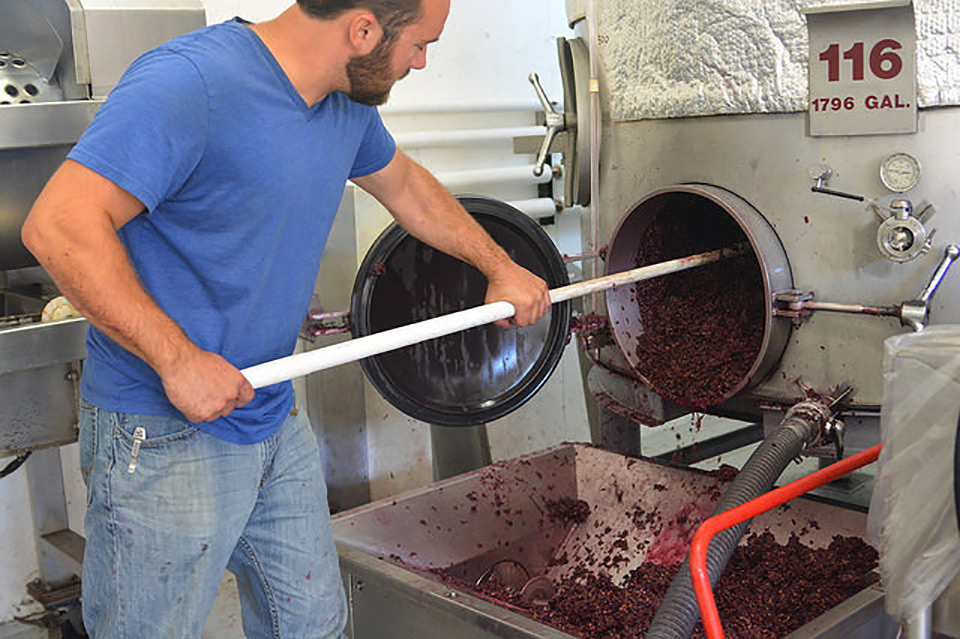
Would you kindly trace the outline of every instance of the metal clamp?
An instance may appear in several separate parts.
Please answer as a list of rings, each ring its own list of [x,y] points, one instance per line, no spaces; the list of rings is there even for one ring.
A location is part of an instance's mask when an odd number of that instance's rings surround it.
[[[351,318],[349,310],[333,311],[328,312],[317,309],[311,309],[301,327],[300,337],[314,343],[318,337],[351,333]]]
[[[528,78],[534,89],[543,108],[546,121],[547,131],[538,153],[533,171],[534,175],[539,177],[543,174],[544,168],[549,150],[557,134],[566,130],[564,113],[557,111],[547,96],[541,84],[537,73],[531,73]]]
[[[799,327],[814,311],[866,315],[884,317],[901,317],[901,310],[900,306],[892,306],[827,302],[815,301],[815,291],[790,290],[775,292],[773,312],[775,316],[790,317],[795,327]]]
[[[823,430],[823,439],[825,443],[834,442],[837,459],[842,459],[844,455],[845,423],[840,419],[835,417],[826,423]]]
[[[779,291],[774,293],[773,316],[786,317],[790,318],[795,328],[798,327],[810,316],[811,312],[807,304],[815,299],[815,292],[796,289],[788,289],[790,290]]]
[[[960,255],[960,246],[952,244],[945,247],[944,256],[928,283],[917,299],[903,302],[900,315],[901,325],[910,327],[918,333],[924,329],[929,320],[930,303],[937,290],[953,263]]]
[[[790,407],[781,423],[783,426],[790,423],[806,425],[799,431],[806,440],[804,451],[825,444],[833,443],[836,447],[838,458],[842,458],[844,447],[845,423],[837,416],[841,409],[840,405],[853,391],[852,386],[842,385],[831,389],[825,394],[818,393],[800,379],[795,380],[807,398]]]

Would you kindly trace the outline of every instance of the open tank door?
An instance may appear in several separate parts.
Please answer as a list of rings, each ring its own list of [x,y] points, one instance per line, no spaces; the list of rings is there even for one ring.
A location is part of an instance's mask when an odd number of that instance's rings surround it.
[[[503,329],[490,324],[362,360],[361,366],[368,379],[389,402],[405,414],[427,423],[444,426],[476,426],[503,417],[522,405],[542,387],[561,359],[572,321],[569,301],[553,305],[552,310],[533,327]],[[367,254],[357,274],[351,302],[352,331],[355,338],[484,304],[487,281],[476,268],[427,246],[395,224],[382,233]],[[504,202],[484,197],[468,196],[457,198],[513,260],[544,279],[552,289],[569,283],[562,258],[553,242],[534,220]]]

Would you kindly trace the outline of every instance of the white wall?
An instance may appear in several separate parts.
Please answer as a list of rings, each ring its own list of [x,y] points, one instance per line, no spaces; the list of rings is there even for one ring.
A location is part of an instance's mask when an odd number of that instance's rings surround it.
[[[390,114],[391,109],[434,103],[459,103],[469,100],[534,101],[526,76],[531,71],[538,71],[552,97],[561,96],[553,38],[566,32],[563,0],[520,2],[505,0],[453,0],[448,26],[441,41],[430,47],[427,70],[416,72],[398,85],[384,116],[394,131],[434,128],[475,128],[532,124],[532,112],[449,117]],[[490,434],[495,456],[506,457],[568,439],[586,439],[589,435],[576,362],[568,354],[557,373],[540,395],[503,425],[492,425]],[[368,388],[369,447],[377,497],[430,480],[430,461],[426,426],[408,422]],[[25,475],[23,470],[0,482],[0,597],[0,623],[38,608],[26,598],[24,585],[38,575]],[[411,154],[436,171],[482,166],[530,163],[530,157],[513,156],[508,146],[438,151],[411,150]],[[290,4],[282,0],[205,0],[209,23],[218,22],[236,15],[255,21],[269,19]],[[82,533],[84,494],[79,474],[77,449],[75,444],[62,449],[72,528]],[[579,222],[571,213],[550,230],[567,252],[579,251]],[[371,240],[385,221],[381,213],[367,205],[358,232],[358,245]],[[530,189],[507,185],[496,189],[476,189],[508,200],[534,196]]]

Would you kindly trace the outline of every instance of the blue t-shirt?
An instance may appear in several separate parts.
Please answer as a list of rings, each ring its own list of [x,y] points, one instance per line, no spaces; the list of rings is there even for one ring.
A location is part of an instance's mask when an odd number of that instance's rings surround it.
[[[219,354],[239,369],[291,354],[311,297],[321,255],[347,180],[379,171],[392,160],[396,147],[375,109],[355,103],[342,93],[334,93],[308,108],[268,49],[250,28],[235,20],[184,35],[144,55],[132,64],[69,156],[118,185],[141,201],[146,209],[118,232],[145,289],[199,347]],[[81,390],[87,400],[104,409],[120,412],[184,417],[167,399],[158,375],[145,363],[95,328],[90,328]],[[293,407],[293,388],[289,382],[257,390],[255,400],[224,418],[197,425],[214,436],[236,443],[256,443],[273,434]]]

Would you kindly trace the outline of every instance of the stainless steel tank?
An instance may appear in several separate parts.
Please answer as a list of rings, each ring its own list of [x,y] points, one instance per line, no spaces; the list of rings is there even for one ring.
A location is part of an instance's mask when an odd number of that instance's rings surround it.
[[[953,149],[947,142],[960,133],[960,106],[919,109],[916,133],[845,136],[810,136],[803,95],[796,106],[759,102],[730,116],[731,105],[718,103],[713,112],[707,88],[676,94],[676,103],[701,105],[704,117],[685,117],[666,88],[653,102],[664,106],[662,115],[638,111],[635,88],[652,81],[667,87],[682,85],[685,73],[676,60],[689,60],[695,73],[713,68],[687,50],[671,58],[643,57],[654,35],[666,42],[658,51],[670,48],[668,35],[650,30],[681,8],[676,3],[660,7],[644,0],[618,0],[597,4],[599,31],[597,53],[601,130],[597,211],[599,248],[608,251],[604,269],[611,273],[630,264],[644,210],[670,193],[701,192],[707,203],[723,194],[721,205],[741,224],[744,210],[765,229],[765,245],[776,245],[777,263],[791,272],[787,277],[765,277],[770,317],[764,350],[737,393],[711,411],[775,425],[785,407],[803,397],[806,389],[826,390],[846,383],[855,387],[849,401],[851,452],[875,443],[882,396],[882,345],[885,338],[911,329],[910,310],[960,237],[960,217],[951,213],[959,204],[952,177]],[[717,0],[697,11],[737,17],[728,36],[716,22],[685,20],[677,28],[692,39],[701,27],[705,39],[689,46],[708,46],[712,38],[744,43],[751,37],[797,35],[780,22],[806,27],[790,3],[776,6],[778,23],[767,23],[736,0]],[[583,194],[589,178],[581,165],[590,145],[570,145],[591,122],[584,107],[590,72],[583,58],[560,55],[570,119],[564,153],[565,174],[579,183],[567,191]],[[623,323],[636,305],[627,291],[608,295],[605,309],[619,347],[600,348],[597,360],[602,370],[644,381]],[[619,398],[623,414],[645,414],[644,424],[657,424],[684,411],[643,390]],[[928,305],[928,323],[960,323],[960,298],[952,294],[958,275],[950,271]],[[923,178],[902,193],[890,179],[890,170],[901,153],[919,160]],[[724,85],[730,101],[751,101],[763,82],[732,68]],[[568,17],[580,36],[573,41],[582,49],[589,43],[588,1],[568,1]],[[743,64],[764,65],[775,53],[749,47],[711,51],[714,56],[743,54]],[[938,61],[935,38],[924,42],[924,55]],[[750,240],[760,260],[770,251]],[[862,202],[829,194],[862,196]],[[925,100],[938,95],[928,86]],[[638,39],[635,46],[622,40],[629,36]],[[799,63],[792,58],[780,61],[786,66]],[[800,82],[792,75],[782,81]]]
[[[584,86],[596,102],[601,134],[593,203],[599,223],[597,247],[608,251],[604,268],[612,272],[630,264],[645,214],[662,197],[681,196],[691,189],[726,194],[740,205],[727,210],[739,222],[744,208],[767,229],[792,277],[763,281],[771,325],[782,325],[785,340],[780,348],[766,347],[736,393],[709,411],[777,426],[785,409],[807,394],[849,385],[854,389],[844,407],[847,454],[877,443],[883,400],[883,345],[886,338],[932,324],[960,324],[956,255],[960,237],[959,202],[952,172],[956,159],[952,141],[960,132],[960,105],[955,88],[954,9],[918,0],[912,3],[795,2],[756,4],[733,0],[713,0],[696,4],[642,0],[567,0],[568,17],[583,44],[595,34],[594,76],[583,62],[561,58],[567,93],[574,91],[577,131],[589,125],[591,115],[582,110]],[[843,39],[863,22],[876,20],[884,31],[902,30],[903,67],[915,72],[895,89],[875,83],[878,92],[889,90],[886,109],[914,108],[917,116],[885,129],[838,117],[827,131],[817,118],[813,69],[831,58],[813,45],[830,19],[845,29],[830,31],[838,51],[859,50]],[[637,298],[627,291],[608,297],[606,307],[595,309],[608,319],[617,344],[596,346],[590,387],[622,421],[654,426],[690,409],[666,402],[644,384],[645,376],[623,324],[638,319]],[[935,631],[960,637],[960,630],[944,611],[957,609],[955,586],[934,607]],[[591,147],[564,148],[566,175],[584,180],[579,163]],[[859,104],[854,97],[836,100],[838,112]],[[837,449],[816,448],[807,453],[836,457]],[[867,109],[878,109],[880,96],[867,97]],[[750,240],[760,262],[767,249]],[[881,19],[869,11],[887,12]]]

